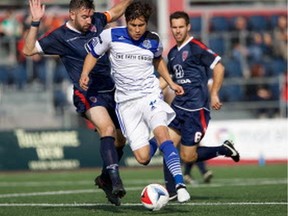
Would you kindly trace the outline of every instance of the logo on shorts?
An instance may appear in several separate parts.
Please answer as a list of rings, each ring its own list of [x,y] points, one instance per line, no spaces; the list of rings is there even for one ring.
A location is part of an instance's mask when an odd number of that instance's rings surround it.
[[[98,102],[97,101],[97,98],[95,96],[91,96],[90,98],[89,96],[89,100],[94,103]]]
[[[155,103],[156,105],[156,100],[152,101],[151,101],[149,105],[150,105],[151,109],[151,111],[155,109],[156,108]]]

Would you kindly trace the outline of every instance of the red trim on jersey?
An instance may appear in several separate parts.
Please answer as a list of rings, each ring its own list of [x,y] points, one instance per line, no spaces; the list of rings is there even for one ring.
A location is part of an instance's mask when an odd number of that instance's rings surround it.
[[[205,134],[207,127],[205,115],[205,113],[204,109],[201,109],[200,112],[200,120],[203,130],[203,134]]]
[[[85,106],[87,111],[89,108],[90,110],[90,105],[88,101],[85,97],[79,90],[75,90],[75,95],[77,95]]]
[[[203,49],[208,50],[208,47],[200,41],[196,39],[193,38],[191,41],[191,42],[196,44],[202,48]]]
[[[202,48],[202,49],[209,50],[209,48],[204,44],[200,41],[196,39],[193,38],[191,41],[191,42],[196,44]],[[214,56],[218,56],[218,54],[214,53],[214,52],[213,50]]]

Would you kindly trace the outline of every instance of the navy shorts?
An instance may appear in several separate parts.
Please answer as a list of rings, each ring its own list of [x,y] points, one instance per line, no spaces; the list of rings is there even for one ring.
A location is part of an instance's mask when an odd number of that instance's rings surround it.
[[[114,99],[114,95],[115,91],[108,92],[100,93],[95,90],[91,89],[86,91],[81,91],[74,87],[73,101],[76,108],[76,110],[81,116],[86,117],[85,112],[91,108],[97,106],[102,106],[106,108],[116,128],[119,129],[120,127],[115,110],[116,104]]]
[[[175,118],[168,126],[179,131],[181,135],[181,143],[186,146],[193,146],[199,144],[199,143],[202,139],[203,138],[208,126],[210,118],[210,112],[204,109],[202,109],[195,111],[187,111],[176,107],[172,104],[171,106],[176,113],[176,117]]]

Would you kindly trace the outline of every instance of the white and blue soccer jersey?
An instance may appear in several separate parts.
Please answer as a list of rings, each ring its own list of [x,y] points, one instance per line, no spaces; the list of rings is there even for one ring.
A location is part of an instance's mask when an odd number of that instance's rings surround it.
[[[221,57],[216,54],[200,41],[195,39],[192,36],[187,42],[180,47],[174,46],[168,54],[168,67],[169,71],[172,75],[173,81],[182,86],[185,92],[184,95],[176,96],[173,102],[172,101],[173,105],[184,110],[190,111],[202,109],[210,110],[209,103],[209,92],[207,86],[208,81],[210,72],[221,59]]]
[[[75,29],[67,23],[55,30],[45,35],[37,41],[36,46],[39,52],[49,55],[58,55],[63,63],[74,85],[78,90],[83,92],[79,85],[79,81],[82,70],[84,60],[87,54],[87,52],[84,46],[92,37],[96,37],[102,32],[105,27],[107,23],[107,18],[105,13],[94,13],[92,20],[92,26],[90,30],[84,33],[82,33]],[[110,74],[110,65],[109,60],[107,55],[103,55],[102,57],[93,69],[90,75],[89,89],[101,92],[110,91],[114,88],[115,84]]]
[[[115,102],[122,102],[141,97],[154,92],[160,91],[159,85],[159,81],[154,74],[153,59],[161,57],[163,48],[158,35],[149,31],[146,32],[139,40],[135,41],[128,35],[127,27],[120,27],[104,30],[99,37],[94,38],[86,44],[86,47],[96,59],[101,56],[107,51],[109,51],[109,57],[111,65],[111,73],[116,85]]]

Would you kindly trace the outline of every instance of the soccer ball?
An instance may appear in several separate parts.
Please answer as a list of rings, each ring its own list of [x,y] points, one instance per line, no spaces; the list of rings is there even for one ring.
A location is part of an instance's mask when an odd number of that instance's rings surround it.
[[[169,195],[167,190],[166,189],[166,188],[159,184],[149,184],[142,190],[141,195],[141,201],[144,207],[152,211],[156,211],[159,210],[167,204],[169,200]]]

